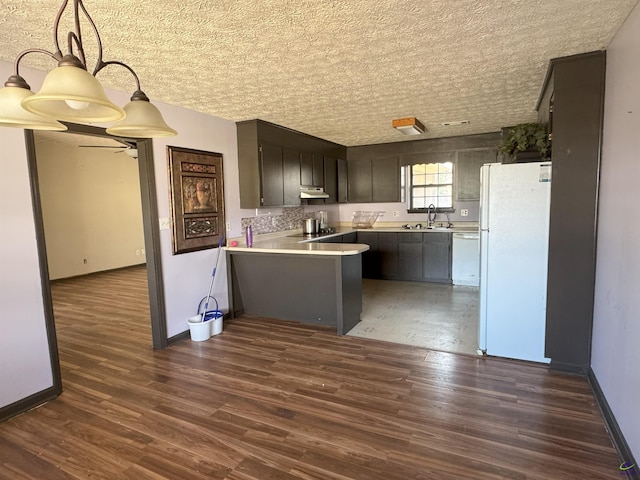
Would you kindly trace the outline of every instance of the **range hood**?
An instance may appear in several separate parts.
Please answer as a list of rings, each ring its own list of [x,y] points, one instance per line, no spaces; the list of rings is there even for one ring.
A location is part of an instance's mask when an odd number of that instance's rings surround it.
[[[300,186],[300,199],[320,199],[329,198],[329,194],[325,193],[322,187],[304,186]]]

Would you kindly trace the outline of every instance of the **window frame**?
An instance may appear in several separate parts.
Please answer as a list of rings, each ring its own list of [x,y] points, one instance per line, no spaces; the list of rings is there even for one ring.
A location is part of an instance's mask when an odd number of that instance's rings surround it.
[[[435,212],[438,213],[451,213],[455,212],[454,203],[455,194],[454,190],[455,186],[455,162],[449,162],[433,162],[417,163],[406,165],[405,179],[406,183],[406,199],[408,208],[407,213],[424,213],[428,212],[428,207],[414,207],[414,199],[413,192],[414,188],[423,188],[432,187],[451,186],[451,207],[436,207]],[[451,183],[422,184],[414,185],[413,180],[413,167],[419,165],[427,165],[432,164],[441,165],[439,164],[451,163]]]

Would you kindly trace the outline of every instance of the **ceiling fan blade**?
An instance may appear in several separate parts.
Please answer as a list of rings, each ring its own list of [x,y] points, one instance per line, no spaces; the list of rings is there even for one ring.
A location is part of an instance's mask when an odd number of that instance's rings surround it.
[[[80,148],[105,148],[114,149],[114,148],[118,149],[122,149],[124,147],[120,146],[114,146],[96,145],[79,145]]]

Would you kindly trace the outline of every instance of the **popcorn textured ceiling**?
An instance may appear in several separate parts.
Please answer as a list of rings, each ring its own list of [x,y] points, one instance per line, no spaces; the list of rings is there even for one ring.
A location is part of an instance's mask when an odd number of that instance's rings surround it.
[[[105,60],[120,60],[130,65],[139,75],[143,91],[151,98],[235,121],[259,118],[348,146],[490,132],[536,118],[535,106],[550,59],[605,48],[639,0],[217,0],[85,0],[85,6],[97,25],[103,41]],[[0,59],[11,62],[26,48],[53,49],[52,26],[61,0],[0,0]],[[126,70],[110,66],[97,76],[105,86],[133,93],[135,85]],[[405,137],[391,128],[391,119],[416,116],[429,130],[419,137]],[[48,71],[56,64],[44,55],[29,55],[23,60],[25,64]],[[89,26],[82,27],[88,57],[96,51]],[[442,121],[470,120],[467,126],[442,127]],[[70,26],[67,19],[61,42]]]

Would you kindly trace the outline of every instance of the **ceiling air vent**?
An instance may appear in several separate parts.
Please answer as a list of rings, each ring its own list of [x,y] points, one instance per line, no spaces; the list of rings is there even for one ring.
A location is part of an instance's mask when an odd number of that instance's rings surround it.
[[[446,127],[451,126],[456,126],[469,124],[471,122],[468,120],[463,120],[461,121],[453,121],[445,122],[441,123],[441,125]]]

